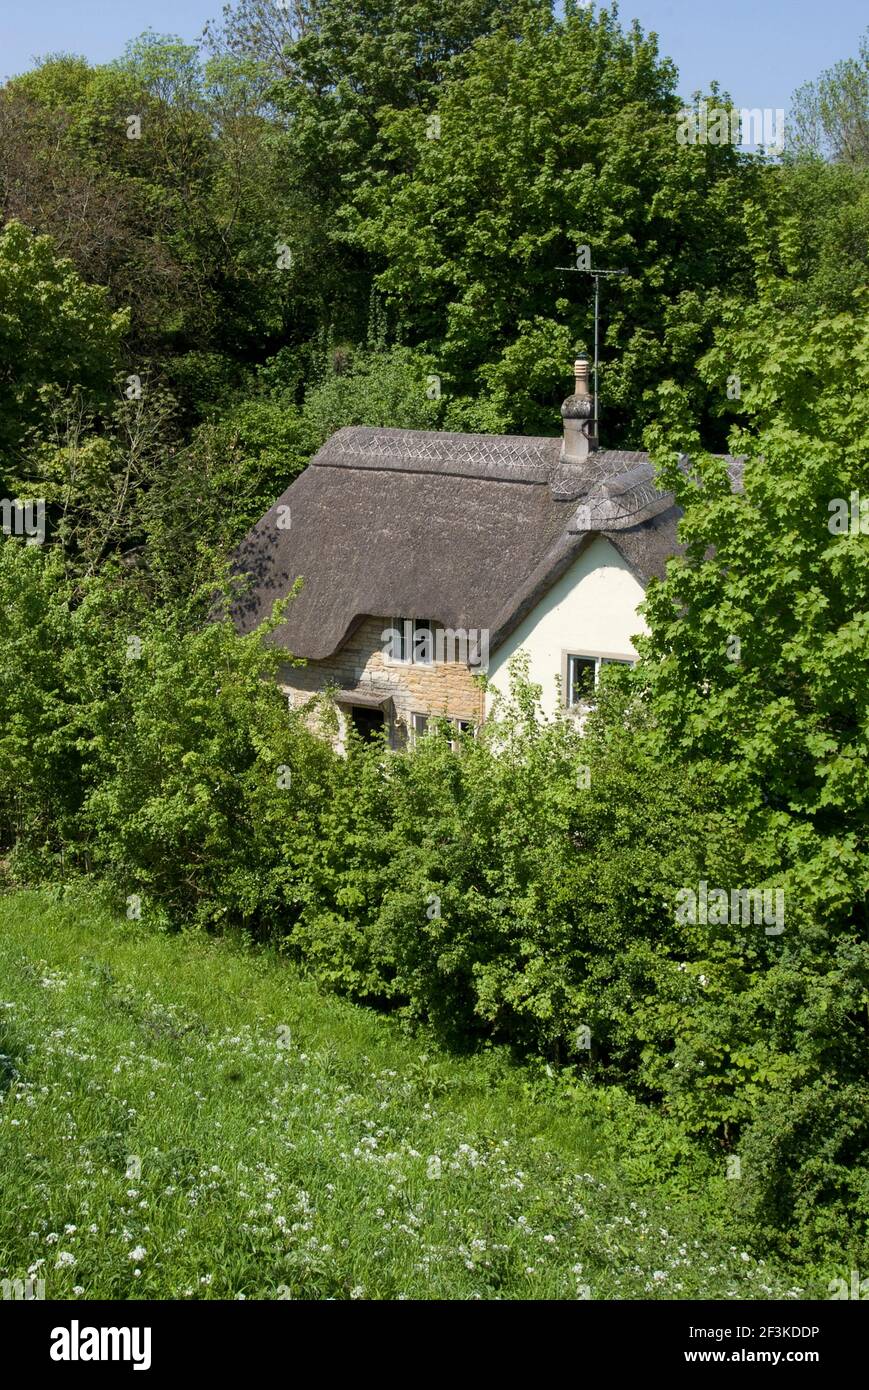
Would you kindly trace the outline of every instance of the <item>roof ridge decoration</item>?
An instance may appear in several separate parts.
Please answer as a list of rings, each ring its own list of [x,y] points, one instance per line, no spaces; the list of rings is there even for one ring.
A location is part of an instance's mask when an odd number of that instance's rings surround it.
[[[458,433],[349,426],[342,429],[325,442],[311,462],[312,466],[369,469],[418,473],[423,472],[541,484],[547,483],[558,456],[559,442],[558,438]]]

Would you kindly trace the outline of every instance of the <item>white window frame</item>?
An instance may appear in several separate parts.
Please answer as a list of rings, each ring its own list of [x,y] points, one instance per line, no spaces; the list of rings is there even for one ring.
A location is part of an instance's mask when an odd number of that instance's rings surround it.
[[[395,657],[390,657],[390,664],[406,666],[415,665],[426,667],[433,667],[436,663],[436,634],[433,620],[429,619],[410,618],[406,617],[393,617],[391,621],[393,630],[399,632],[402,649],[404,647],[406,635],[405,624],[409,622],[411,626],[409,652],[407,656]],[[415,656],[415,638],[418,630],[427,630],[431,637],[432,657],[428,662]]]
[[[459,750],[462,731],[461,725],[466,725],[466,731],[470,733],[471,737],[476,738],[477,732],[477,725],[471,720],[453,716],[450,722],[455,726],[456,732],[456,736],[450,740],[451,751],[455,752]]]
[[[598,688],[602,666],[616,664],[634,666],[639,658],[620,653],[594,651],[570,650],[565,649],[562,654],[562,671],[563,697],[566,708],[588,707],[594,702],[586,696],[581,699],[572,701],[570,697],[572,692],[571,671],[571,660],[577,658],[594,663],[594,690]]]
[[[432,722],[437,722],[442,716],[436,714],[432,715],[421,711],[411,711],[409,718],[410,742],[415,743],[432,731]],[[466,726],[466,730],[476,739],[478,726],[473,720],[455,716],[445,716],[456,732],[449,740],[452,751],[458,751],[460,745],[461,725]]]

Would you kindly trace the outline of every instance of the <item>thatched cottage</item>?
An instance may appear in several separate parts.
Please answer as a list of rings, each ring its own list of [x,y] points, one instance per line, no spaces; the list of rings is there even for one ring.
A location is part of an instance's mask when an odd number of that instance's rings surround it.
[[[307,664],[282,669],[281,684],[292,704],[301,704],[330,687],[342,716],[365,734],[385,726],[394,748],[421,733],[432,716],[445,715],[460,729],[480,726],[491,700],[475,677],[485,670],[494,689],[507,691],[507,664],[520,647],[528,653],[531,678],[541,685],[545,710],[589,700],[604,663],[636,660],[633,636],[644,629],[637,611],[650,576],[662,574],[667,557],[675,552],[678,512],[672,495],[658,491],[647,454],[598,449],[586,359],[577,360],[575,392],[563,402],[561,439],[348,427],[335,433],[243,542],[236,555],[237,568],[251,575],[250,594],[235,607],[235,621],[245,632],[260,622],[300,576],[304,584],[272,639]]]

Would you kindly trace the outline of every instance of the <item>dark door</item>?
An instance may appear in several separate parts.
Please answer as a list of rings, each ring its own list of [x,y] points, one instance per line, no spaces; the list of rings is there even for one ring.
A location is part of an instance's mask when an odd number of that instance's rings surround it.
[[[369,741],[382,732],[384,728],[384,714],[382,709],[363,706],[350,706],[350,714],[354,727],[364,740]]]

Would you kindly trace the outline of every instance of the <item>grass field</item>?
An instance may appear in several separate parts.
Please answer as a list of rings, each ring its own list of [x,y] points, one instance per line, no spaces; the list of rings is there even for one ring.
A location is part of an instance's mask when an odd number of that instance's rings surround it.
[[[390,1020],[320,993],[277,956],[198,934],[165,935],[57,895],[15,894],[0,901],[0,1277],[45,1279],[45,1298],[592,1299],[801,1297],[810,1294],[789,1271],[760,1260],[734,1236],[730,1185],[693,1157],[676,1132],[622,1094],[565,1084],[493,1052],[474,1057],[448,1057]]]

